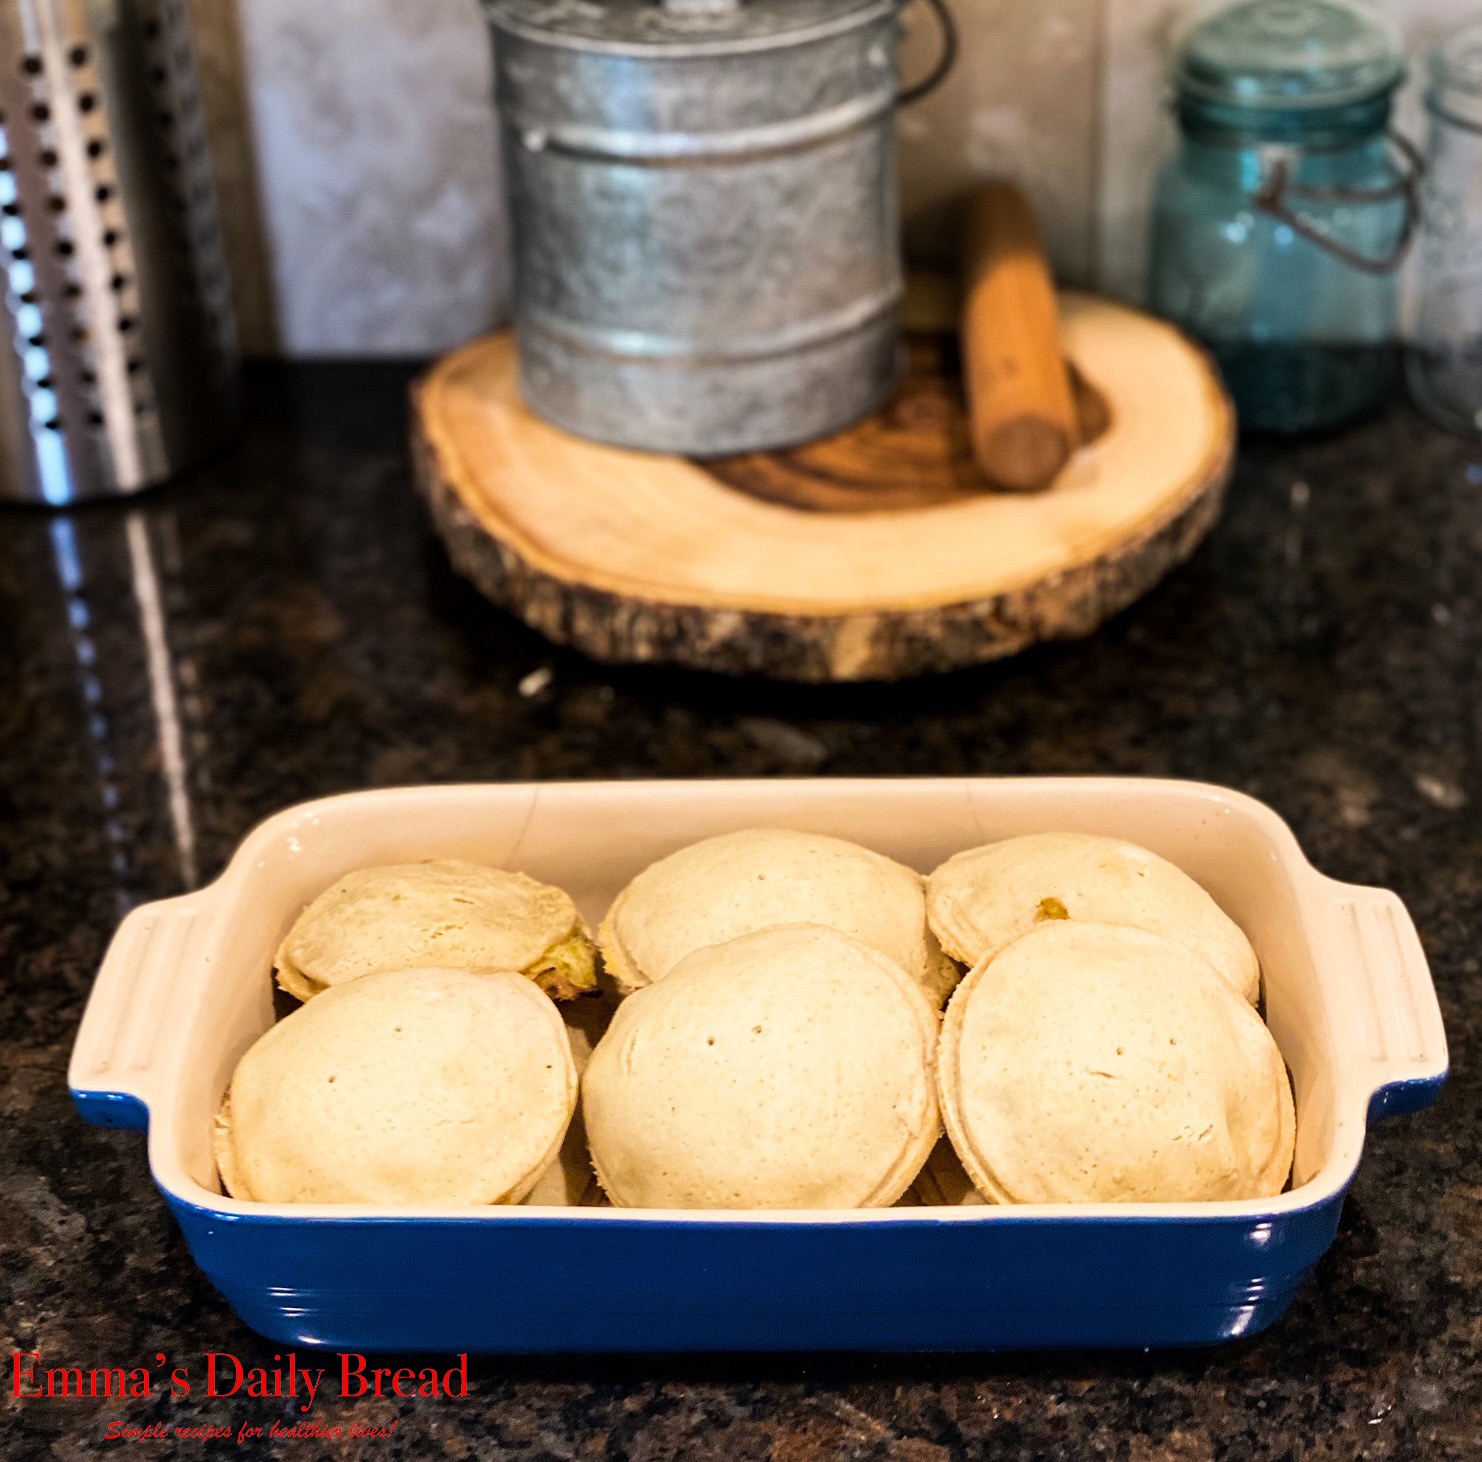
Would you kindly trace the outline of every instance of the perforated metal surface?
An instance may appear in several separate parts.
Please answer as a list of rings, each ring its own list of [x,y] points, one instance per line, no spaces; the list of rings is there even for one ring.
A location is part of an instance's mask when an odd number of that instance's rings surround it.
[[[235,338],[188,22],[182,0],[14,0],[0,7],[0,116],[4,145],[0,176],[0,255],[14,351],[0,351],[0,496],[54,503],[136,491],[196,460],[221,441],[234,422]]]

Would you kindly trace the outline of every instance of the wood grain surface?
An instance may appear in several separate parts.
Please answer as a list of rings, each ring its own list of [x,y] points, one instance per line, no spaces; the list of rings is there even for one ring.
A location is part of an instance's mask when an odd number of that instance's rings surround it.
[[[414,390],[414,425],[419,483],[454,562],[482,591],[546,635],[606,661],[664,662],[805,681],[892,679],[995,659],[1042,639],[1082,635],[1140,595],[1194,549],[1216,517],[1233,450],[1234,418],[1209,362],[1169,325],[1090,295],[1062,299],[1062,334],[1069,356],[1107,404],[1110,419],[1098,440],[1075,454],[1048,492],[1032,496],[986,492],[972,462],[953,350],[940,339],[914,340],[907,382],[891,406],[847,432],[793,451],[699,462],[608,447],[565,434],[529,413],[520,398],[513,341],[506,333],[479,340],[441,360]]]

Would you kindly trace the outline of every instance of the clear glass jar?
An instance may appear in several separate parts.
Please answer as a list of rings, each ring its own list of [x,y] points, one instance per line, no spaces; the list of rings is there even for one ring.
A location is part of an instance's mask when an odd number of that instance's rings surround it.
[[[1386,392],[1398,361],[1396,269],[1415,223],[1414,156],[1387,134],[1392,95],[1404,72],[1394,31],[1373,12],[1342,0],[1248,0],[1195,18],[1179,46],[1175,75],[1181,146],[1162,172],[1155,200],[1149,291],[1152,308],[1176,321],[1209,348],[1221,366],[1244,427],[1295,433],[1332,427],[1361,414]]]
[[[1474,22],[1448,35],[1432,52],[1427,103],[1430,119],[1427,174],[1424,186],[1416,319],[1406,361],[1408,383],[1416,403],[1427,416],[1446,428],[1473,435],[1482,432],[1482,22]]]

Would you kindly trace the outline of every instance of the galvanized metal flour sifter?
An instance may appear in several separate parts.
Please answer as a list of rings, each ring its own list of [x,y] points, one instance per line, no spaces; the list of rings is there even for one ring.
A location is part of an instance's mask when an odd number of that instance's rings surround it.
[[[495,35],[496,83],[515,248],[515,326],[525,399],[541,416],[580,435],[646,449],[706,456],[795,443],[841,428],[882,403],[898,380],[900,282],[893,107],[928,90],[950,66],[955,37],[941,0],[931,0],[942,24],[943,54],[931,77],[898,95],[896,57],[901,0],[665,0],[484,0]]]

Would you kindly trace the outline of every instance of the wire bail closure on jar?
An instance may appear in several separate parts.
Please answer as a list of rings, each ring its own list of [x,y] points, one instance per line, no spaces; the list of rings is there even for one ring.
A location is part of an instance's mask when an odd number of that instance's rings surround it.
[[[1399,157],[1397,182],[1381,188],[1305,185],[1291,181],[1291,149],[1277,148],[1267,176],[1252,197],[1256,209],[1282,222],[1297,234],[1356,270],[1378,276],[1396,270],[1412,243],[1420,221],[1419,182],[1425,170],[1425,161],[1415,145],[1397,131],[1389,131],[1386,138]],[[1380,258],[1369,258],[1339,241],[1286,204],[1288,198],[1330,203],[1379,204],[1403,198],[1406,210],[1398,240],[1391,252]]]

